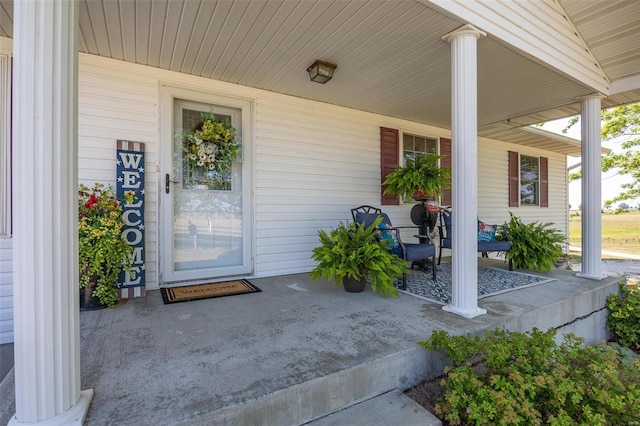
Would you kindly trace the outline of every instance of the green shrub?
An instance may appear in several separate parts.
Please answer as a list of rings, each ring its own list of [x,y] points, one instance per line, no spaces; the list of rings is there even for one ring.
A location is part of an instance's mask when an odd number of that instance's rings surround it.
[[[564,255],[561,244],[565,242],[565,237],[558,231],[552,227],[553,223],[542,223],[536,222],[525,224],[517,217],[510,212],[510,221],[505,226],[512,247],[506,254],[507,259],[512,260],[514,268],[542,270],[550,271],[558,258]]]
[[[608,330],[615,334],[616,339],[622,346],[640,351],[640,288],[629,288],[625,283],[620,283],[620,294],[612,294],[607,298],[606,305],[610,312],[606,324]]]
[[[463,336],[450,336],[444,331],[434,331],[430,339],[419,344],[425,348],[444,350],[454,365],[446,368],[443,383],[445,393],[436,406],[436,414],[451,425],[535,425],[539,424],[562,425],[587,425],[630,424],[640,418],[640,363],[636,360],[631,363],[622,363],[614,350],[604,350],[602,346],[583,346],[583,340],[571,335],[565,336],[562,345],[555,344],[556,331],[552,328],[546,332],[535,330],[525,333],[496,330],[486,332],[483,337]]]

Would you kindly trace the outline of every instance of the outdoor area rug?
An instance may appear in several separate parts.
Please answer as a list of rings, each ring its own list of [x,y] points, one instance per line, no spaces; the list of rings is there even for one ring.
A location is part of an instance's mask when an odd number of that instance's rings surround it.
[[[219,297],[241,294],[260,292],[260,289],[248,281],[244,280],[238,280],[223,282],[202,284],[168,288],[161,288],[161,292],[164,303],[167,304],[203,299]]]
[[[499,269],[483,267],[478,267],[478,298],[485,297],[553,281],[553,279],[539,276]],[[426,272],[415,270],[407,271],[407,289],[403,292],[441,304],[451,303],[451,290],[452,286],[451,271],[451,264],[440,264],[441,270],[437,270],[436,281],[433,281],[431,271]],[[401,281],[395,285],[400,288]]]

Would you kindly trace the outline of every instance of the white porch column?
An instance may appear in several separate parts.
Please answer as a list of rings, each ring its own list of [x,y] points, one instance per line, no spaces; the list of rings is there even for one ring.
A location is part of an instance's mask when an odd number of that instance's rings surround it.
[[[43,425],[82,424],[93,392],[80,390],[79,309],[77,244],[77,20],[78,6],[75,0],[30,0],[14,2],[14,28],[13,156],[12,163],[14,238],[15,395],[16,412],[9,425],[28,424]]]
[[[469,318],[486,313],[486,310],[479,308],[477,304],[477,138],[477,39],[487,34],[470,25],[466,25],[444,36],[443,40],[451,42],[452,77],[452,223],[455,230],[452,234],[452,302],[442,308],[447,311]]]
[[[578,276],[595,279],[602,279],[601,244],[601,205],[602,201],[601,190],[601,94],[580,98],[582,104],[581,125],[582,199],[582,269]]]

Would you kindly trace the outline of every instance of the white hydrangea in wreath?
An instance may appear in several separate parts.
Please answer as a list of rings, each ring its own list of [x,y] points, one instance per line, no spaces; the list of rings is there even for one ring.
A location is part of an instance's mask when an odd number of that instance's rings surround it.
[[[229,174],[232,166],[238,156],[240,145],[236,137],[236,130],[229,121],[218,121],[212,112],[202,113],[203,124],[197,129],[183,132],[183,157],[192,177],[193,183],[197,181],[212,179]]]

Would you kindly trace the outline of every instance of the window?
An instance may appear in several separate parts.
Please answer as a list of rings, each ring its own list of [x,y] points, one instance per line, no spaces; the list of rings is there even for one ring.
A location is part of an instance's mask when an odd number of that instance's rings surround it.
[[[408,158],[414,158],[418,155],[429,154],[438,154],[438,146],[443,157],[440,161],[440,167],[451,168],[451,143],[450,139],[441,138],[440,140],[433,138],[410,134],[403,134],[402,159],[404,165]],[[395,129],[380,127],[381,157],[381,184],[388,174],[393,171],[398,164],[400,156],[400,150],[399,131]],[[384,195],[384,186],[381,185],[381,205],[398,205],[399,201],[398,197]],[[450,205],[451,201],[451,189],[443,190],[442,205]]]
[[[11,236],[11,57],[7,54],[0,54],[0,237],[6,237]]]
[[[429,154],[437,154],[437,146],[438,142],[437,139],[408,134],[403,134],[403,165],[406,165],[407,159],[414,159],[420,155]]]
[[[538,157],[520,154],[513,151],[509,151],[509,207],[528,206],[533,206],[548,207],[548,159],[544,157]]]
[[[538,205],[539,197],[539,165],[538,158],[524,155],[520,155],[520,205]]]

